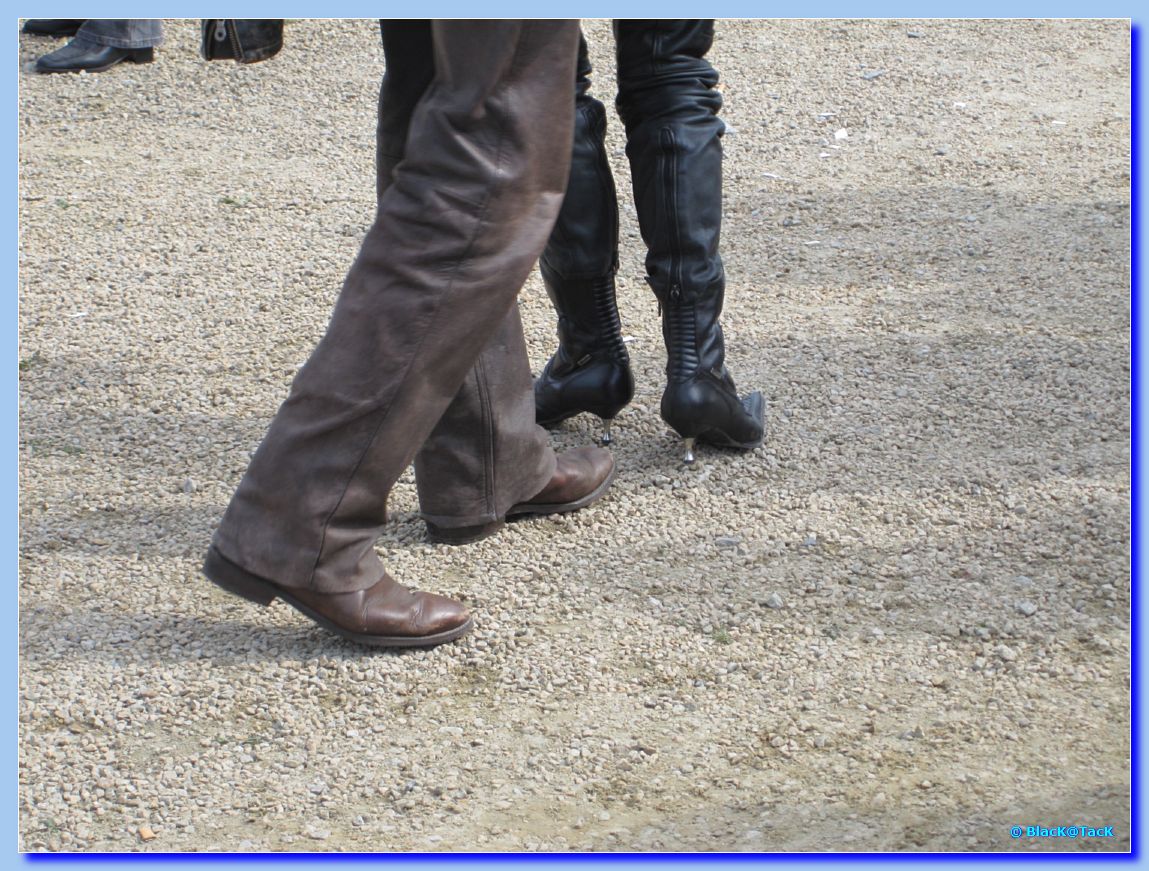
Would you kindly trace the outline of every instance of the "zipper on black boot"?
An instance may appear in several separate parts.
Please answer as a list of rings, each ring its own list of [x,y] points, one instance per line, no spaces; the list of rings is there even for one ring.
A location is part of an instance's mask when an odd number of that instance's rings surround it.
[[[672,302],[676,302],[681,295],[682,278],[681,273],[681,255],[682,245],[679,221],[677,177],[678,173],[677,160],[677,147],[674,131],[669,128],[663,128],[660,132],[662,172],[663,176],[663,204],[668,225],[668,234],[670,261],[670,283],[669,294]]]

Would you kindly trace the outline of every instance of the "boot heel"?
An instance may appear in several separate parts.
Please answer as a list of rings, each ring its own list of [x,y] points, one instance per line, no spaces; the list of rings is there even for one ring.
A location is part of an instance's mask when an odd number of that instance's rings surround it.
[[[611,429],[613,421],[613,418],[605,418],[601,418],[603,430],[600,440],[601,445],[605,447],[613,443],[613,439]]]
[[[689,465],[695,463],[694,449],[696,438],[692,437],[688,437],[684,439],[684,452],[683,463]]]
[[[131,50],[126,59],[133,63],[140,64],[150,63],[154,61],[154,49],[150,47],[146,48]]]
[[[220,555],[213,546],[209,551],[204,563],[203,572],[208,579],[220,587],[236,595],[262,606],[268,606],[276,597],[276,593],[270,584],[247,573]]]

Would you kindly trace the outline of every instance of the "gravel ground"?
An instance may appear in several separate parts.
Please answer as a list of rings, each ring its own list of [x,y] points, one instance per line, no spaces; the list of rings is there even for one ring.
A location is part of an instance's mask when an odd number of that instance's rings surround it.
[[[54,41],[20,37],[20,838],[24,851],[800,850],[1104,851],[1129,849],[1130,773],[1130,36],[1127,21],[786,21],[721,23],[712,58],[725,76],[727,359],[741,386],[768,396],[768,442],[749,456],[704,449],[691,469],[657,413],[664,361],[654,299],[646,288],[619,123],[612,119],[609,142],[624,207],[620,305],[639,390],[615,426],[619,477],[609,498],[575,515],[514,524],[493,540],[453,550],[424,543],[410,473],[398,485],[380,552],[401,581],[466,598],[477,616],[473,635],[430,652],[369,652],[331,637],[282,604],[261,610],[212,587],[197,572],[211,532],[291,379],[323,331],[343,276],[373,215],[374,105],[383,64],[374,21],[290,22],[283,54],[253,68],[199,60],[195,22],[171,21],[156,64],[78,76],[36,76],[27,66]],[[553,346],[553,317],[537,275],[520,296],[533,365],[539,369]],[[1113,839],[1011,839],[1013,825],[1113,825]],[[612,96],[610,26],[588,21],[600,99]],[[555,432],[556,446],[587,444],[598,422],[584,415]]]

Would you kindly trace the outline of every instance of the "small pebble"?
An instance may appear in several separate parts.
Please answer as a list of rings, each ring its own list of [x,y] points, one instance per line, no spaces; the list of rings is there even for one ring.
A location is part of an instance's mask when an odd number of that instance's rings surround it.
[[[1011,662],[1017,659],[1017,653],[1010,647],[1004,644],[995,647],[995,652],[998,657],[1004,661]]]

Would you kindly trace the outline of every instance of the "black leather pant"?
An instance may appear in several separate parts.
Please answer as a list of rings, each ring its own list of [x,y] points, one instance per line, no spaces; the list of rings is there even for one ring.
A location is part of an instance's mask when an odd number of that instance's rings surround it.
[[[614,22],[618,82],[617,111],[625,126],[635,205],[646,251],[646,278],[658,299],[667,354],[667,385],[659,409],[664,420],[687,440],[687,462],[692,460],[693,439],[745,450],[762,442],[764,401],[758,392],[741,401],[726,365],[721,319],[726,282],[719,250],[722,210],[721,94],[717,91],[718,75],[706,58],[715,36],[712,20],[647,20]],[[603,140],[605,110],[588,93],[590,68],[583,43],[577,72],[575,141],[567,199],[542,257],[543,276],[559,316],[560,347],[536,383],[536,407],[542,421],[561,420],[584,409],[609,420],[631,397],[626,388],[629,376],[613,292],[618,243],[617,205]],[[613,385],[612,402],[597,408],[585,397]]]
[[[647,247],[646,268],[650,284],[660,299],[704,293],[723,280],[722,265],[718,250],[721,218],[723,121],[717,116],[723,100],[716,88],[718,73],[705,57],[713,42],[712,20],[621,20],[614,23],[618,80],[617,111],[625,126],[634,195],[642,236]],[[542,258],[543,267],[564,279],[593,278],[612,272],[617,265],[618,225],[616,191],[603,144],[606,116],[602,103],[588,95],[590,66],[584,40],[580,45],[576,86],[575,145],[566,199]]]

